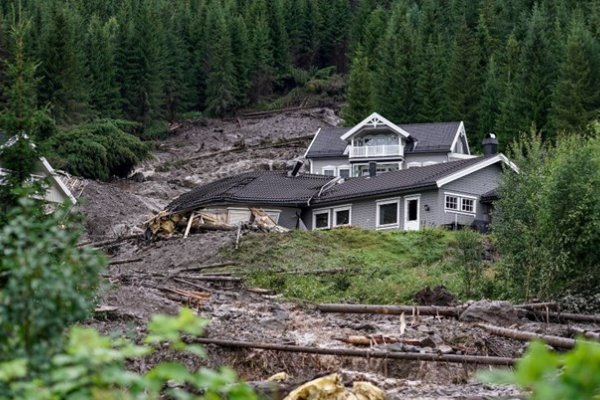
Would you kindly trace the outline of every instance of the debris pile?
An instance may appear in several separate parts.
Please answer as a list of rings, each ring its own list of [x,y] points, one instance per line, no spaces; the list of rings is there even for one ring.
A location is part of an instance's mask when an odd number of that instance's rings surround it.
[[[347,388],[343,385],[342,378],[339,374],[336,373],[321,377],[306,383],[297,388],[287,395],[284,400],[307,400],[311,399],[328,400],[385,400],[385,392],[369,382],[359,381],[354,382],[351,390]]]

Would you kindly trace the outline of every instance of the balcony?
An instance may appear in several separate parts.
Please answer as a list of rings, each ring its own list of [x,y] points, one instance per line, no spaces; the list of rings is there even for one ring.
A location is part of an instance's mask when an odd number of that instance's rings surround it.
[[[397,156],[403,156],[403,146],[397,145],[377,145],[375,146],[350,146],[350,158],[365,158],[374,157]]]

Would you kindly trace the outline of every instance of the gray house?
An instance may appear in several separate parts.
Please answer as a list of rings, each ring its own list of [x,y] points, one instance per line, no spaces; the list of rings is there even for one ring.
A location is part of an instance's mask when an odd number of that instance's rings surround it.
[[[472,158],[463,122],[451,122],[396,125],[375,112],[374,113],[352,128],[322,128],[317,132],[305,154],[305,158],[309,161],[311,173],[342,177],[342,178],[366,176],[370,174],[369,168],[375,168],[376,173],[380,173],[431,165],[452,161]]]
[[[503,154],[489,154],[482,156],[459,160],[365,176],[345,178],[299,173],[299,165],[292,171],[255,171],[223,179],[197,188],[181,196],[168,205],[163,215],[178,214],[188,219],[191,213],[203,211],[222,216],[222,222],[233,224],[252,219],[251,208],[263,209],[278,225],[291,229],[326,229],[351,225],[371,229],[390,229],[411,230],[444,225],[484,225],[489,222],[490,196],[493,196],[501,173],[504,168],[517,169]]]

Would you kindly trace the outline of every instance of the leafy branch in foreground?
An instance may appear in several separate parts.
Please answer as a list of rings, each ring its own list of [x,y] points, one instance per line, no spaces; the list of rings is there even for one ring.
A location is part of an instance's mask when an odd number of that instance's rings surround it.
[[[494,371],[480,374],[479,378],[484,381],[499,383],[515,384],[531,392],[531,400],[573,400],[596,399],[600,398],[600,344],[582,340],[577,342],[576,348],[567,353],[557,353],[549,350],[547,346],[540,342],[533,342],[524,357],[519,360],[516,367],[516,371]]]
[[[185,343],[184,336],[193,337],[201,334],[206,322],[195,315],[193,311],[183,308],[177,317],[155,316],[148,326],[149,333],[142,345],[137,345],[126,339],[111,339],[90,328],[75,327],[70,330],[69,342],[62,353],[53,357],[51,365],[43,374],[34,379],[28,374],[29,366],[27,359],[17,359],[0,364],[0,382],[6,383],[10,389],[8,395],[0,394],[0,399],[44,400],[65,399],[131,399],[146,400],[163,398],[174,399],[212,399],[255,400],[256,396],[251,387],[238,381],[234,371],[228,368],[222,368],[218,371],[202,368],[197,371],[190,371],[184,364],[176,362],[162,362],[143,374],[138,374],[125,369],[126,362],[150,355],[154,350],[153,345],[158,346],[168,343],[172,351],[183,356],[204,356],[201,346]]]

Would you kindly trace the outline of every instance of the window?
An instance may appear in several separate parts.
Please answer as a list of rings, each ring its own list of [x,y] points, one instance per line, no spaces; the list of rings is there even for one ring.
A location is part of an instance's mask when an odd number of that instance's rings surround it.
[[[377,163],[377,175],[386,172],[396,171],[400,169],[399,163]],[[354,172],[353,176],[359,177],[364,176],[369,176],[369,164],[355,164],[354,167]]]
[[[322,171],[323,175],[330,176],[334,176],[336,175],[335,171],[335,167],[329,166],[325,166],[327,167],[323,167]]]
[[[445,208],[449,210],[458,210],[458,197],[450,195],[446,195],[445,198]]]
[[[334,214],[334,226],[338,226],[349,225],[351,222],[351,212],[350,207],[346,207],[342,208],[337,208],[333,210]]]
[[[329,210],[325,211],[322,211],[314,212],[313,217],[313,228],[316,229],[327,229],[330,227],[329,222]]]
[[[249,209],[245,208],[228,208],[228,214],[227,223],[233,225],[240,223],[250,222],[251,217],[251,213]]]
[[[377,227],[387,227],[398,226],[399,222],[398,215],[399,201],[397,200],[391,201],[381,202],[377,204]]]
[[[418,219],[418,208],[419,200],[415,199],[412,199],[407,201],[407,221],[417,221]]]
[[[339,171],[339,177],[343,178],[345,179],[350,177],[350,169],[346,167],[340,167],[338,171]]]
[[[472,199],[462,198],[461,201],[462,199],[461,211],[470,213],[474,213],[474,200]]]

